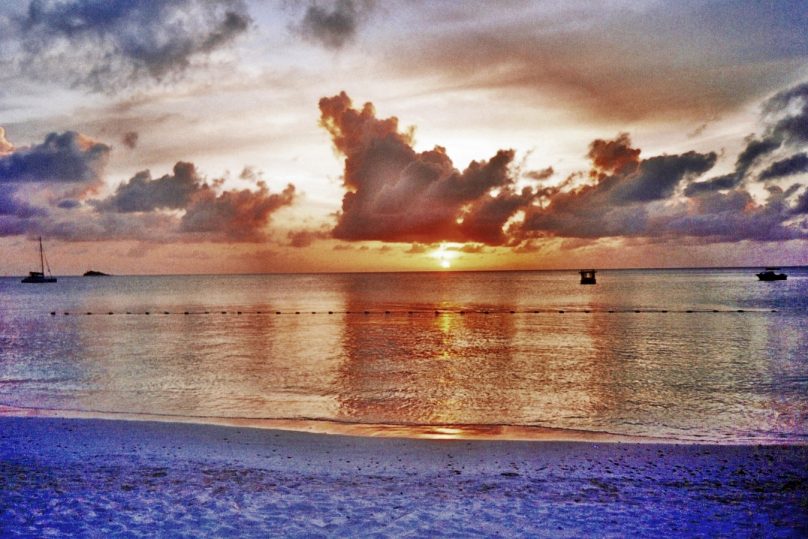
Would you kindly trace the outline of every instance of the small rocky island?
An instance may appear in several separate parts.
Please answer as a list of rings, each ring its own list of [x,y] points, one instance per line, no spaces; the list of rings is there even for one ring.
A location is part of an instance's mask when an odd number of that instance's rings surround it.
[[[83,276],[88,277],[90,277],[109,276],[109,274],[98,271],[92,270],[88,270],[83,275]]]

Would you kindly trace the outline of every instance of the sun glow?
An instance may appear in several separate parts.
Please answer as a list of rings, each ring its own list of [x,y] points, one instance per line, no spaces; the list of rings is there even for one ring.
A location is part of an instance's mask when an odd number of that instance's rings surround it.
[[[431,253],[432,257],[437,259],[441,268],[446,269],[450,269],[452,265],[453,260],[458,257],[459,253],[455,250],[453,245],[444,243],[442,243],[436,250]]]

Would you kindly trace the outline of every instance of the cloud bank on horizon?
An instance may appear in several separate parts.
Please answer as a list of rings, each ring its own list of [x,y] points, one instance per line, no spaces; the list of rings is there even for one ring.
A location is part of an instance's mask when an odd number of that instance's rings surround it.
[[[339,240],[426,244],[452,242],[521,248],[541,238],[697,238],[703,242],[772,241],[808,238],[808,186],[797,181],[784,189],[773,182],[808,171],[805,149],[808,139],[808,82],[780,93],[765,102],[766,118],[773,118],[760,138],[750,138],[729,174],[702,179],[716,164],[717,154],[693,152],[644,158],[625,132],[610,140],[596,139],[589,144],[590,169],[571,175],[553,186],[543,186],[553,171],[520,171],[512,149],[500,149],[488,160],[473,161],[459,171],[441,145],[420,153],[413,148],[413,132],[400,130],[396,117],[378,118],[371,102],[355,109],[347,93],[320,99],[321,125],[330,133],[335,150],[344,156],[342,207],[330,232],[297,231],[290,233],[292,246],[303,247],[329,236]],[[192,163],[177,162],[172,173],[155,179],[148,170],[138,172],[106,198],[94,198],[95,188],[102,179],[111,147],[76,132],[50,133],[40,145],[15,148],[0,130],[0,235],[36,233],[73,241],[134,238],[155,241],[199,241],[267,242],[266,227],[273,212],[295,202],[295,186],[291,183],[280,193],[270,193],[266,183],[257,180],[257,190],[222,189],[223,179],[205,183]],[[51,194],[50,205],[32,206],[22,195],[41,186]],[[769,194],[765,203],[757,203],[748,188],[761,183]]]
[[[473,256],[494,252],[533,253],[559,239],[575,245],[713,245],[752,242],[775,245],[786,241],[808,254],[808,81],[808,12],[788,1],[772,8],[753,3],[697,2],[661,9],[653,2],[603,4],[596,10],[581,2],[506,3],[492,11],[487,3],[443,4],[341,0],[271,6],[246,0],[159,0],[155,1],[35,0],[0,9],[0,231],[0,238],[40,235],[71,242],[134,241],[157,244],[272,244],[275,250],[345,249],[351,243],[405,244],[399,251],[414,256],[446,242]],[[431,137],[426,149],[417,143],[414,128],[402,128],[397,116],[377,115],[376,108],[395,112],[396,94],[422,129],[449,118],[458,129],[476,117],[554,111],[531,148],[510,143],[513,120],[469,160],[451,159],[453,140]],[[261,122],[287,127],[304,123],[328,135],[337,160],[339,198],[312,209],[319,192],[336,188],[333,179],[312,180],[306,151],[321,152],[326,140],[288,157],[299,167],[299,176],[271,172],[280,137],[259,138]],[[757,105],[757,123],[735,133],[733,151],[697,135],[722,118]],[[201,170],[198,148],[209,148],[231,167],[245,170],[238,178],[226,171],[208,178]],[[542,142],[553,136],[553,125],[580,135],[567,143],[563,157],[542,151]],[[251,112],[263,96],[279,93],[286,99],[264,116]],[[657,143],[649,156],[640,148],[655,129],[674,152]],[[37,84],[51,101],[35,113]],[[699,128],[688,134],[678,126],[683,117]],[[258,170],[289,179],[265,181]],[[243,159],[233,137],[252,152]],[[368,99],[356,106],[350,96]],[[299,140],[313,138],[304,128]]]

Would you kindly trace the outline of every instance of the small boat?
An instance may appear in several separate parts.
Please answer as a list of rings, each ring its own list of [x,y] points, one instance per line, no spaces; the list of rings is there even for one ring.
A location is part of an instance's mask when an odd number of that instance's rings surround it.
[[[580,284],[585,285],[592,285],[596,284],[596,279],[595,275],[597,270],[591,269],[587,270],[579,270],[581,278],[580,280]]]
[[[39,244],[40,260],[41,266],[40,271],[36,272],[35,271],[29,272],[29,275],[21,280],[22,283],[56,283],[58,279],[52,276],[48,264],[48,276],[45,276],[45,267],[46,261],[42,244],[42,238],[39,236]]]
[[[764,271],[756,274],[760,281],[772,281],[785,280],[787,279],[787,275],[783,273],[776,273],[780,268],[767,267]]]

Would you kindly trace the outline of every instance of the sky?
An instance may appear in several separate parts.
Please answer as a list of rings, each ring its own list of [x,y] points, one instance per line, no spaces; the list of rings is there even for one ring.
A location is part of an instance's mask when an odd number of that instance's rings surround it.
[[[21,275],[38,268],[36,238],[42,236],[53,274],[79,274],[89,269],[122,274],[455,270],[808,265],[808,8],[803,1],[502,1],[339,0],[302,2],[257,0],[11,0],[0,7],[0,275]]]

